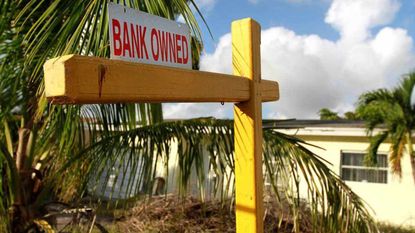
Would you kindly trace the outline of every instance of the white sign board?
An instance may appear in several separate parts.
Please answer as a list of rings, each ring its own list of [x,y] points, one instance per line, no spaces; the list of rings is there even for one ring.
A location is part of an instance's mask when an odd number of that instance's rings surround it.
[[[109,13],[109,21],[110,43],[111,59],[168,66],[180,68],[192,69],[191,44],[190,30],[187,25],[156,16],[116,4],[109,3],[108,7]]]

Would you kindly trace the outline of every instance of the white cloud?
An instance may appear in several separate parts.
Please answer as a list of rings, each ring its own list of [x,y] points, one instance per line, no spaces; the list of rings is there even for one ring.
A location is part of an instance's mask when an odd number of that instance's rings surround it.
[[[206,71],[225,73],[231,74],[232,70],[232,65],[231,54],[232,50],[230,44],[231,46],[231,34],[229,33],[221,37],[216,47],[216,49],[214,53],[210,54],[203,54],[200,63],[200,69]]]
[[[186,22],[182,14],[181,14],[177,17],[176,21],[180,23],[186,23]]]
[[[332,108],[336,111],[343,112],[352,110],[357,98],[362,92],[382,87],[391,87],[399,81],[400,76],[414,68],[415,57],[413,53],[413,40],[404,29],[398,28],[384,27],[372,36],[370,29],[380,25],[387,25],[393,18],[399,7],[398,3],[394,0],[368,0],[362,1],[340,0],[334,0],[326,16],[326,21],[339,31],[341,36],[339,40],[335,41],[326,40],[316,35],[299,35],[289,29],[282,27],[274,27],[263,30],[261,36],[262,78],[278,81],[280,85],[280,101],[273,103],[268,103],[263,105],[264,118],[286,117],[302,118],[317,117],[318,110],[324,107]],[[201,69],[216,72],[231,73],[231,37],[229,33],[220,38],[218,45],[213,53],[204,54],[201,59]],[[171,117],[200,116],[232,117],[232,111],[231,106],[227,109],[219,105],[188,105],[181,104],[165,106],[167,116]],[[173,113],[175,108],[180,114]]]
[[[195,2],[197,7],[200,9],[202,9],[208,11],[212,10],[216,4],[217,0],[196,0]]]
[[[163,110],[164,118],[171,118],[180,119],[187,118],[208,117],[213,116],[217,118],[231,118],[233,111],[233,105],[226,102],[223,106],[221,103],[179,103],[177,104],[163,104]]]
[[[370,34],[369,30],[375,26],[384,25],[392,21],[396,12],[399,10],[400,4],[395,0],[334,0],[331,5],[326,15],[325,22],[330,24],[340,32],[342,39],[347,40],[365,40]]]
[[[382,72],[389,76],[394,75],[395,70],[402,70],[403,72],[407,72],[411,70],[406,70],[410,64],[414,62],[412,51],[413,42],[412,38],[408,36],[406,30],[400,29],[399,28],[395,29],[388,27],[382,29],[370,43],[371,46],[376,55],[379,60],[380,67],[382,70]],[[388,83],[390,85],[394,83]]]

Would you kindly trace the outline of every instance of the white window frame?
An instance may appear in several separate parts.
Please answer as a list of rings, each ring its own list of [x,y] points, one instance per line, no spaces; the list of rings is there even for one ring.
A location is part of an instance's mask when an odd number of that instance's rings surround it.
[[[343,165],[343,158],[344,154],[362,154],[364,155],[368,152],[364,151],[360,151],[356,150],[357,151],[351,150],[341,150],[340,153],[340,177],[343,181],[348,182],[371,183],[369,184],[388,184],[389,180],[389,168],[388,163],[387,163],[386,167],[374,167],[366,166],[363,164],[362,166],[352,165]],[[385,171],[386,173],[386,181],[384,182],[370,182],[366,180],[361,181],[357,180],[345,180],[343,177],[343,169],[345,168],[359,170],[370,170]],[[381,151],[377,153],[378,157],[379,155],[386,156],[386,161],[388,162],[388,153],[386,152]]]

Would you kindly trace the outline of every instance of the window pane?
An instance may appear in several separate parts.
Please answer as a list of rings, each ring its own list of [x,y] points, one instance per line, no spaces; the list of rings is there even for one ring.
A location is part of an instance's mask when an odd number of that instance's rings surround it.
[[[351,162],[352,157],[351,154],[345,153],[343,153],[342,156],[342,165],[351,165],[352,161]]]
[[[342,156],[342,164],[345,165],[359,166],[363,166],[364,164],[364,154],[352,153],[343,153]]]
[[[387,155],[383,154],[379,154],[377,160],[378,158],[378,165],[375,167],[366,167],[364,161],[365,153],[342,153],[341,166],[341,176],[342,180],[363,182],[376,183],[387,183],[387,170],[381,170],[380,168],[384,169],[388,167]]]
[[[352,154],[353,156],[353,160],[351,161],[353,161],[352,165],[357,166],[364,166],[364,154]]]
[[[378,170],[377,173],[378,173],[377,178],[378,178],[377,181],[379,183],[387,183],[387,171],[383,170]]]
[[[378,171],[376,170],[367,170],[367,175],[368,173],[367,179],[368,177],[367,181],[373,183],[377,182],[378,178]]]
[[[343,168],[342,171],[342,176],[341,176],[343,180],[346,180],[353,181],[352,173],[352,169],[348,168]]]
[[[378,164],[378,168],[379,167],[387,168],[388,166],[387,156],[384,154],[378,154],[377,156],[378,162],[377,166]]]

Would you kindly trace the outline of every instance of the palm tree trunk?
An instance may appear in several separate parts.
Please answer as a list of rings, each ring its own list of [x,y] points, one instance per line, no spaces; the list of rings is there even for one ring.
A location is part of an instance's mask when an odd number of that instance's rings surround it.
[[[407,142],[408,150],[410,158],[411,166],[412,170],[412,174],[414,183],[415,183],[415,156],[414,152],[412,136],[412,132],[410,130],[407,134]]]
[[[27,158],[27,151],[29,142],[30,134],[30,129],[24,128],[20,128],[18,132],[18,145],[17,150],[15,156],[16,167],[18,174],[18,179],[20,179],[22,185],[16,191],[15,197],[13,205],[13,210],[11,215],[12,221],[12,227],[14,232],[21,232],[23,229],[27,220],[31,218],[30,213],[27,207],[27,199],[28,197],[24,194],[29,194],[30,191],[24,189],[28,187],[26,182],[30,180],[30,172],[26,171],[25,165]]]
[[[24,169],[24,163],[26,162],[27,152],[27,148],[30,134],[30,130],[26,128],[20,128],[18,132],[19,139],[18,143],[18,147],[16,153],[16,167],[18,171],[18,172],[22,172]]]

